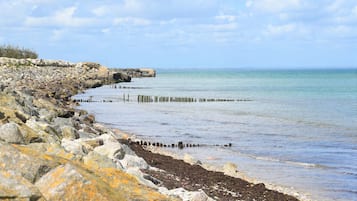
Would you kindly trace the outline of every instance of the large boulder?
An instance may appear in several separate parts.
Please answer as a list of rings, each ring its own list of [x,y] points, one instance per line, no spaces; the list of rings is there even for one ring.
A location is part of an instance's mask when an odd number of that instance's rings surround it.
[[[68,126],[65,126],[61,127],[61,129],[62,138],[63,138],[72,140],[77,139],[79,138],[79,134],[78,133],[75,129],[75,128]]]
[[[61,142],[61,146],[68,152],[74,154],[74,155],[83,156],[87,154],[88,154],[88,150],[87,150],[86,146],[83,145],[80,140],[71,140],[64,138]]]
[[[112,160],[105,156],[99,154],[93,151],[87,155],[83,157],[83,163],[88,166],[94,168],[115,168],[117,167],[115,163]]]
[[[112,74],[114,75],[112,76],[115,81],[120,82],[129,82],[131,81],[131,77],[128,75],[124,73],[117,72]]]
[[[74,166],[70,164],[66,164],[58,167],[42,177],[35,185],[39,188],[42,193],[47,200],[99,200],[103,201],[118,200],[124,200],[121,194],[116,192],[111,189],[107,189],[101,185],[100,181],[97,181],[90,176],[89,173]]]
[[[12,145],[8,144],[0,144],[0,171],[11,171],[33,183],[43,175],[53,168],[58,165],[58,164],[45,159],[42,159],[35,154],[31,151],[23,152],[16,148]]]
[[[5,124],[0,127],[0,140],[2,140],[9,143],[20,144],[24,143],[24,138],[20,130],[18,125],[15,123],[12,122]]]
[[[125,154],[124,150],[121,145],[120,143],[116,142],[104,142],[104,145],[96,147],[94,150],[96,152],[101,155],[103,155],[111,159],[118,160],[120,160],[124,158]]]
[[[42,195],[40,191],[32,184],[24,178],[11,172],[5,171],[0,171],[0,200],[19,200],[40,201],[45,200]]]
[[[142,158],[135,155],[126,154],[125,156],[120,162],[125,169],[133,168],[133,167],[141,169],[147,169],[149,167],[145,160]]]

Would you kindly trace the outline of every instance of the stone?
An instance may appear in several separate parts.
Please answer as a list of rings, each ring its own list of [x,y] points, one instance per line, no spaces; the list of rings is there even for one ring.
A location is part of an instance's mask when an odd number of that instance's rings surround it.
[[[47,200],[101,200],[105,201],[114,200],[124,200],[118,193],[116,196],[113,191],[109,191],[109,188],[106,192],[97,182],[92,180],[88,177],[88,173],[82,171],[76,167],[72,165],[67,163],[66,165],[62,165],[53,170],[45,175],[35,184],[39,189]],[[114,195],[116,199],[113,199]]]
[[[46,142],[53,143],[58,143],[60,142],[60,138],[56,130],[49,124],[43,121],[36,121],[35,119],[31,118],[26,122],[26,126],[27,126],[37,133],[37,138],[39,138]]]
[[[89,154],[83,157],[83,162],[84,164],[93,168],[115,168],[117,167],[115,163],[112,160],[105,156],[99,154],[93,151],[91,152],[89,152]]]
[[[42,195],[40,191],[32,184],[28,181],[22,177],[11,172],[5,171],[0,171],[0,200],[16,200],[43,201],[45,200]]]
[[[70,140],[65,138],[61,140],[61,145],[66,151],[75,155],[78,155],[83,156],[87,154],[88,152],[88,151],[85,146],[82,145],[80,141],[74,140]]]
[[[119,160],[123,159],[125,155],[125,153],[120,143],[116,142],[103,142],[105,143],[101,146],[96,147],[96,148],[93,150],[99,154],[106,156],[109,158]]]
[[[135,178],[120,171],[110,168],[98,170],[97,174],[93,174],[89,171],[73,164],[68,163],[58,167],[45,175],[35,184],[47,200],[99,200],[103,201],[110,200],[135,200],[139,201],[152,200],[172,200],[148,188],[137,183]]]
[[[202,165],[202,162],[201,161],[196,159],[192,156],[188,154],[185,153],[183,158],[184,162],[188,163],[192,165]]]
[[[78,133],[73,127],[68,126],[64,126],[62,127],[61,128],[62,138],[64,138],[72,140],[77,139],[79,138],[79,134]]]
[[[231,176],[235,176],[237,173],[237,165],[233,163],[229,162],[227,163],[223,166],[223,170],[225,174]]]
[[[87,88],[95,88],[99,87],[103,85],[103,82],[100,80],[87,80],[84,82],[84,86]]]
[[[0,113],[0,120],[4,119],[5,117],[5,113],[1,112]]]
[[[18,125],[15,123],[11,122],[3,125],[0,127],[0,140],[2,140],[9,143],[19,144],[23,144],[24,142],[24,138],[20,130]]]
[[[181,198],[182,201],[213,201],[215,200],[206,195],[205,192],[201,190],[197,191],[188,191],[183,188],[179,188],[168,190],[168,189],[164,187],[160,187],[158,191],[166,195],[172,196],[176,196],[180,198]]]
[[[36,154],[31,155],[31,152],[24,153],[12,145],[8,144],[0,144],[0,171],[12,171],[28,180],[29,182],[33,183],[52,168],[56,166],[57,164],[44,159],[39,158]]]
[[[125,82],[129,82],[131,81],[131,77],[128,75],[124,73],[116,72],[118,73],[113,73],[113,75],[112,75],[114,80],[119,81]]]
[[[140,169],[146,169],[150,167],[148,165],[144,159],[137,156],[136,155],[132,155],[126,154],[125,156],[120,162],[124,168],[125,169],[127,169],[132,167],[136,167]]]

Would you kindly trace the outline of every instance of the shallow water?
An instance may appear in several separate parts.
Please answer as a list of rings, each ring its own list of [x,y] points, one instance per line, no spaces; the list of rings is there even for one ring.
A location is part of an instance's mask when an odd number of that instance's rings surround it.
[[[116,89],[109,86],[89,90],[75,98],[90,99],[100,102],[82,103],[80,107],[94,113],[98,121],[114,126],[143,138],[170,144],[179,142],[200,144],[208,146],[174,151],[190,154],[203,161],[220,165],[228,161],[236,163],[239,170],[251,177],[261,181],[287,187],[309,194],[311,199],[326,200],[357,200],[357,70],[258,70],[254,71],[242,70],[167,70],[159,71],[156,78],[135,79],[130,83],[121,83],[117,85],[136,88]],[[181,97],[248,99],[253,101],[243,102],[150,103],[136,103],[138,94],[143,95]],[[222,145],[232,143],[233,147],[222,147],[210,146],[216,144]],[[130,101],[123,102],[123,94],[129,97]],[[103,104],[102,100],[112,100]]]

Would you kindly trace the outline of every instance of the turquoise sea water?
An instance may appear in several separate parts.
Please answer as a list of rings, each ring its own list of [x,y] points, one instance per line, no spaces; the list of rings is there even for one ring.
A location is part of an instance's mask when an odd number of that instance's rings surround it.
[[[111,99],[112,103],[104,102],[82,103],[80,107],[96,115],[97,120],[137,135],[143,138],[170,144],[179,142],[214,145],[232,143],[233,147],[217,147],[211,146],[172,151],[179,153],[188,153],[205,162],[221,165],[229,161],[238,164],[238,170],[253,178],[264,182],[286,187],[308,194],[311,199],[322,200],[357,200],[357,70],[234,70],[230,69],[190,70],[159,70],[156,78],[133,79],[132,83],[121,83],[117,85],[135,88],[115,89],[110,86],[89,90],[84,94],[78,95],[77,98],[91,98],[98,101]],[[248,102],[165,103],[137,103],[137,94],[144,95],[182,97],[248,99],[253,100]],[[123,94],[131,100],[123,102]]]

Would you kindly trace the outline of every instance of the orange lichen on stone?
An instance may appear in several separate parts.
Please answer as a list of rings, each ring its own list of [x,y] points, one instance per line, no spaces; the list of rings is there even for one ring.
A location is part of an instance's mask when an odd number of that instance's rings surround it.
[[[124,195],[126,195],[126,199],[131,200],[166,200],[170,200],[170,199],[154,190],[142,185],[142,184],[138,183],[137,179],[131,175],[125,173],[119,170],[111,168],[104,168],[99,170],[98,170],[100,178],[104,180],[106,182],[113,188],[117,189],[119,192],[123,192]]]

